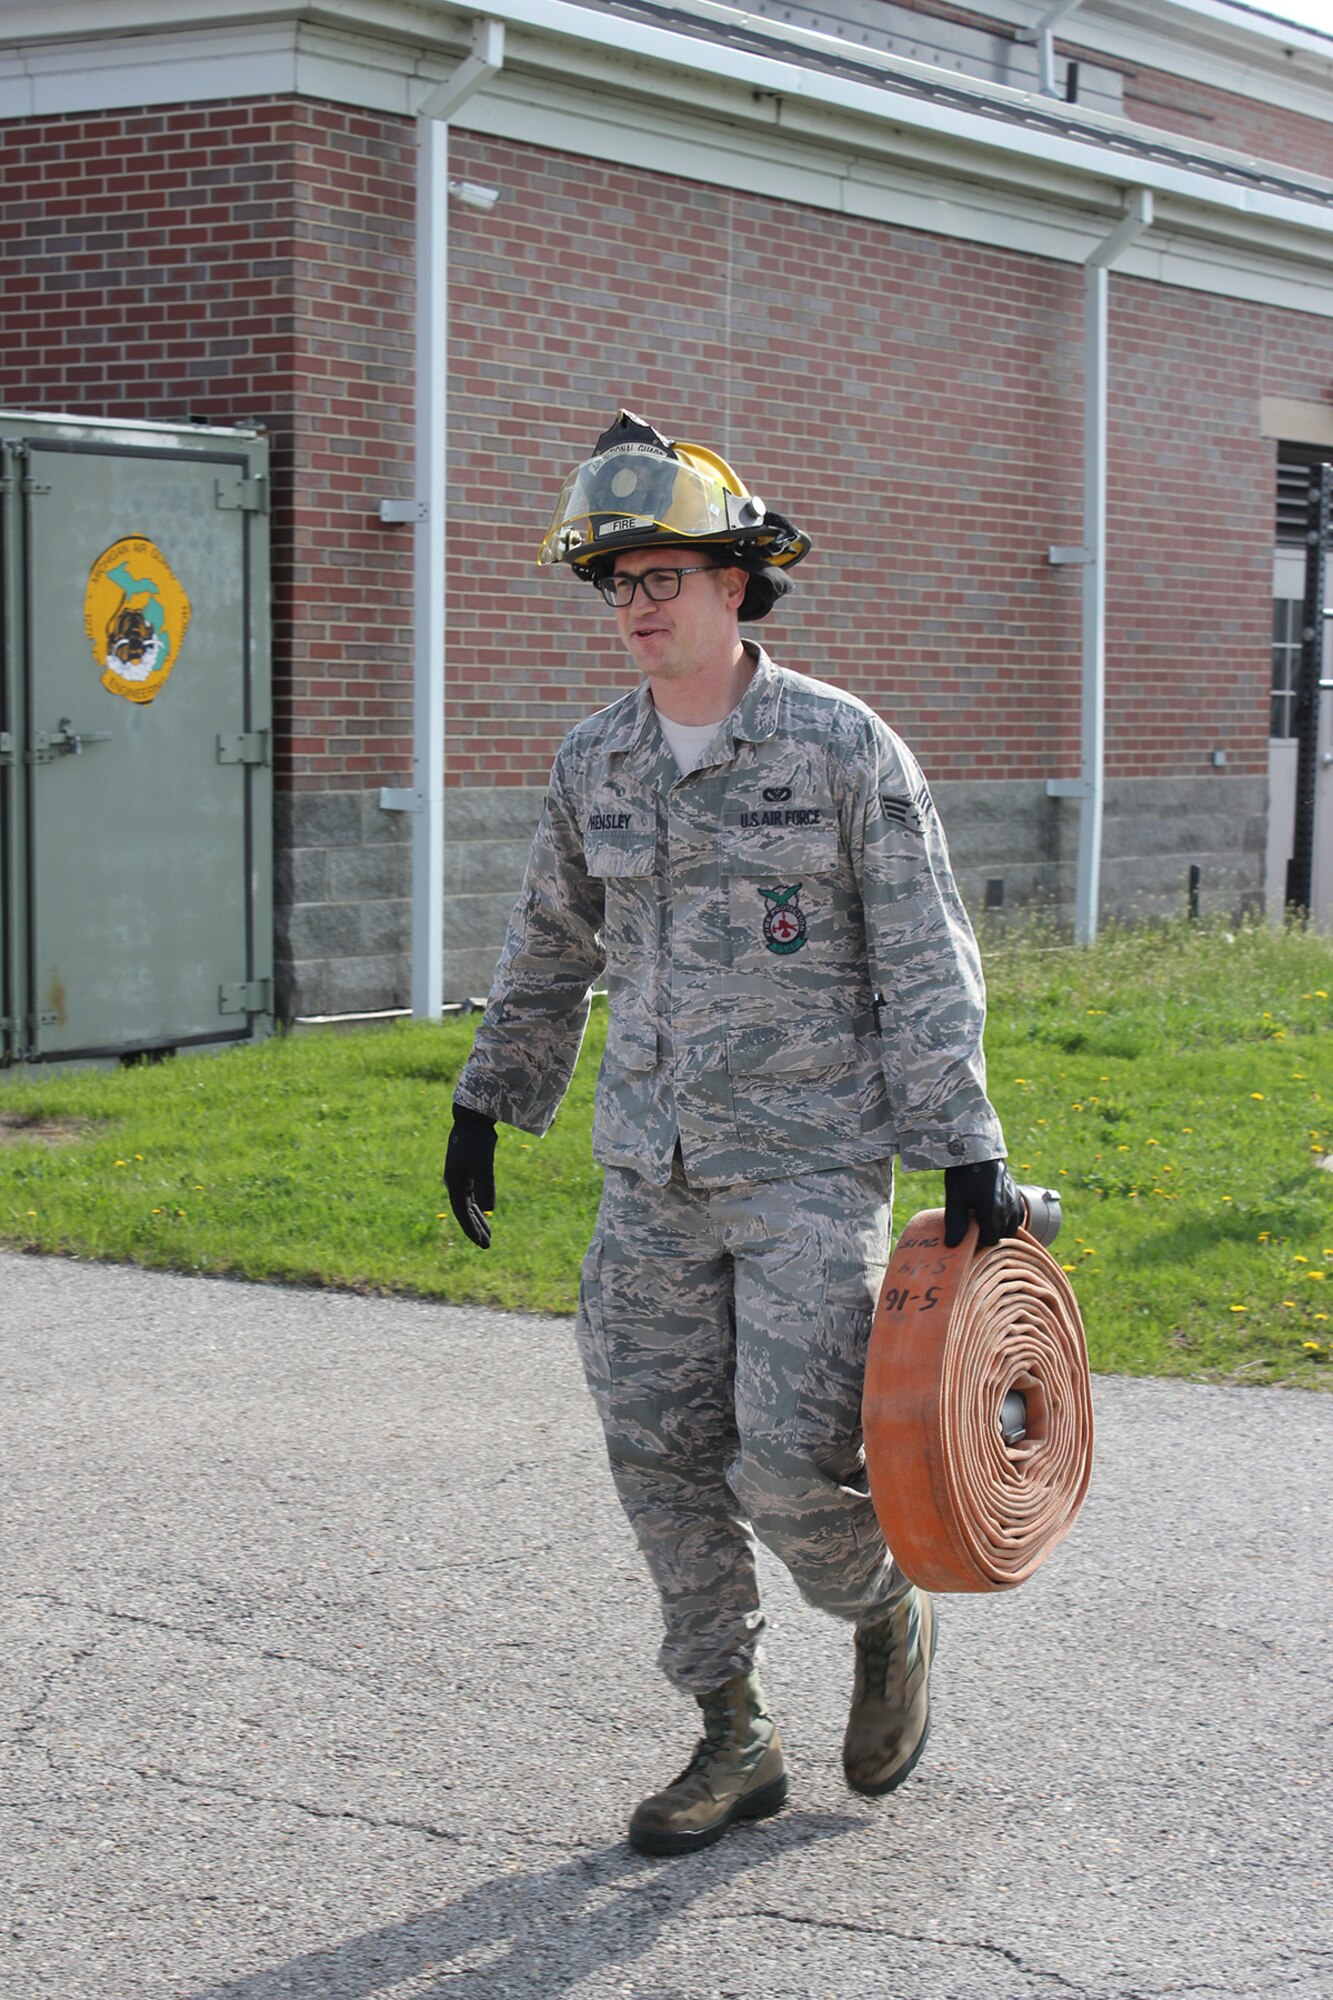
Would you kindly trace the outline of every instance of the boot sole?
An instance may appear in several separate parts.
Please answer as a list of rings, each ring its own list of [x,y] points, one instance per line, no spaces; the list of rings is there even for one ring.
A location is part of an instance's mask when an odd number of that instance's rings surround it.
[[[730,1827],[739,1821],[760,1819],[777,1813],[788,1799],[789,1778],[783,1773],[763,1786],[737,1800],[722,1818],[709,1827],[693,1832],[629,1828],[629,1844],[636,1852],[656,1856],[679,1856],[706,1848],[721,1839]]]
[[[903,1784],[916,1768],[928,1744],[931,1726],[931,1714],[928,1706],[926,1722],[921,1736],[910,1757],[888,1780],[874,1784],[857,1783],[844,1769],[844,1775],[850,1789],[863,1796],[880,1797],[890,1794]],[[932,1616],[931,1646],[929,1667],[933,1667],[938,1635],[938,1627]]]

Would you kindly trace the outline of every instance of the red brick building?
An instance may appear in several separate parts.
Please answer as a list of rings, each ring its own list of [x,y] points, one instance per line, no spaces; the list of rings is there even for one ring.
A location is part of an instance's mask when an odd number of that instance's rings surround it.
[[[1273,744],[1275,509],[1280,458],[1299,469],[1333,446],[1333,40],[1222,0],[1086,0],[1058,23],[1043,76],[1039,1],[769,4],[726,16],[691,1],[510,0],[486,12],[415,0],[0,2],[5,331],[0,398],[9,410],[265,426],[273,439],[278,1004],[297,1015],[385,1008],[421,1001],[426,926],[443,922],[443,999],[484,992],[560,734],[629,684],[613,633],[593,593],[533,565],[560,479],[622,404],[716,448],[816,540],[794,595],[761,633],[777,658],[843,684],[879,708],[917,748],[940,798],[968,899],[1075,909],[1079,826],[1099,785],[1102,915],[1184,908],[1192,867],[1205,909],[1272,902],[1291,838],[1286,753]],[[1049,559],[1084,547],[1085,267],[1129,214],[1140,220],[1108,254],[1104,746],[1091,773],[1086,742],[1085,563]],[[436,423],[448,424],[446,519],[415,520],[427,495],[417,433],[418,111],[450,88],[447,327],[435,350]],[[447,630],[427,665],[445,689],[442,766],[413,636],[438,634],[413,557],[416,546],[443,580]],[[1333,804],[1322,800],[1315,896],[1333,898]]]

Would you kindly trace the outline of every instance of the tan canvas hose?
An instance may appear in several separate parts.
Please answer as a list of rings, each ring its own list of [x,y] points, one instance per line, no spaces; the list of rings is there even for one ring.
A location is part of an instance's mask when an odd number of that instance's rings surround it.
[[[1028,1230],[979,1252],[975,1223],[957,1249],[945,1248],[943,1210],[918,1213],[904,1228],[886,1272],[872,1330],[864,1394],[863,1421],[872,1499],[889,1547],[906,1576],[923,1587],[950,1593],[1010,1589],[1028,1578],[1074,1523],[1088,1488],[1093,1448],[1091,1385],[1082,1323],[1070,1284],[1051,1256]]]

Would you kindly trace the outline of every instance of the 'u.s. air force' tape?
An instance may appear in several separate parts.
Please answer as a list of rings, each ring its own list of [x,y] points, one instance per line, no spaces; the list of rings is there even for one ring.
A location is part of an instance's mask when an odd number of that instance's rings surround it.
[[[1028,1578],[1073,1525],[1088,1489],[1093,1449],[1091,1382],[1082,1323],[1071,1286],[1053,1258],[1027,1230],[978,1252],[975,1222],[957,1249],[944,1247],[944,1211],[930,1209],[915,1216],[904,1229],[888,1266],[872,1329],[864,1392],[863,1423],[871,1496],[889,1547],[903,1573],[917,1585],[951,1593],[1009,1589]]]

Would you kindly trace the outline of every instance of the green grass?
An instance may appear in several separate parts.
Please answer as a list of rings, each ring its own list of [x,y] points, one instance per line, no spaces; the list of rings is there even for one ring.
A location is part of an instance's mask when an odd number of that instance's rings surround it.
[[[1333,1175],[1316,1164],[1333,1144],[1333,943],[1302,932],[1179,926],[1112,934],[1082,953],[1029,936],[988,949],[990,1080],[1018,1177],[1059,1186],[1067,1220],[1056,1250],[1078,1289],[1096,1369],[1324,1386],[1333,1331]],[[0,1083],[0,1239],[10,1246],[187,1270],[408,1293],[536,1311],[570,1312],[600,1183],[587,1151],[593,1081],[605,1024],[599,1006],[572,1091],[546,1140],[502,1130],[494,1249],[481,1255],[454,1229],[439,1181],[453,1083],[471,1041],[470,1021],[296,1036],[210,1056],[111,1072],[16,1072]],[[899,1184],[898,1218],[942,1199],[938,1175],[906,1175]]]

